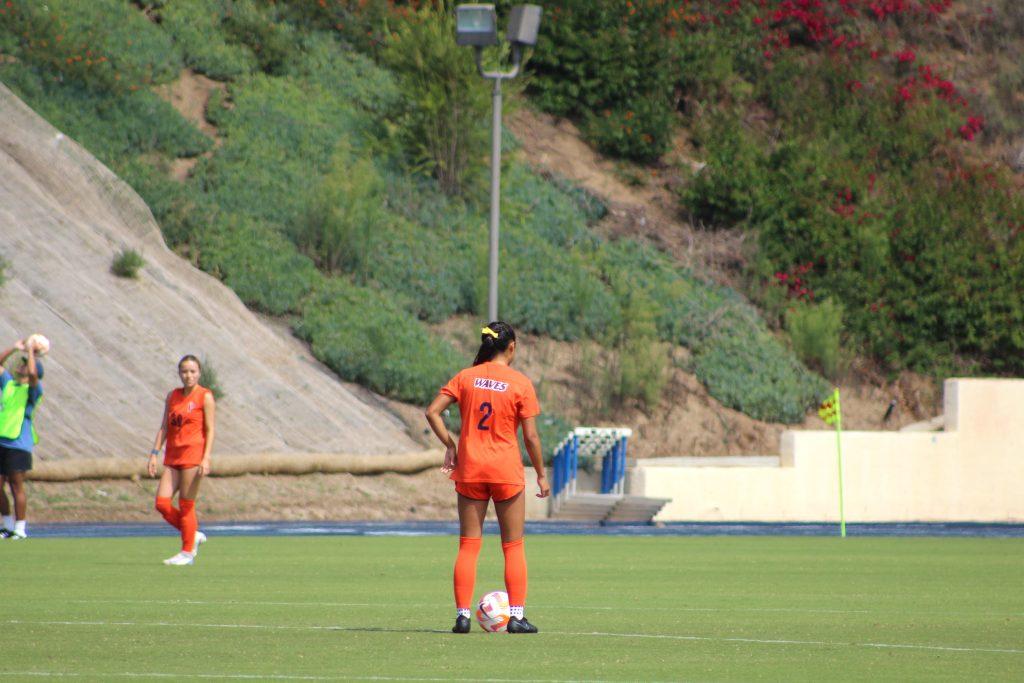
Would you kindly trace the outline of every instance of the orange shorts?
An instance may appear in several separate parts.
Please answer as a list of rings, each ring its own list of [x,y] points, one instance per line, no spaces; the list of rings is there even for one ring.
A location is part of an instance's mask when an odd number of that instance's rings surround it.
[[[483,482],[455,482],[456,492],[465,497],[477,500],[485,500],[492,499],[497,502],[504,501],[513,498],[525,489],[524,484],[491,483]]]

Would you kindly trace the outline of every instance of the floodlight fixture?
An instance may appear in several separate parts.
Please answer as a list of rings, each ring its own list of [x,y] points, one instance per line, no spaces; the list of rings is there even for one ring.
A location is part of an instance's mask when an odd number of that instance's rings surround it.
[[[463,4],[456,7],[456,44],[460,46],[473,46],[478,48],[497,45],[499,41],[498,36],[496,11],[493,4]]]
[[[519,5],[512,8],[509,17],[507,32],[507,40],[515,45],[532,46],[536,45],[542,10],[538,5]]]
[[[508,71],[487,71],[483,64],[483,48],[498,44],[497,20],[494,4],[463,4],[456,7],[456,45],[474,47],[476,65],[479,73],[484,78],[493,81],[492,96],[492,114],[491,195],[490,218],[488,307],[489,321],[498,320],[498,271],[500,204],[500,180],[502,97],[501,82],[515,78],[519,74],[524,49],[536,45],[542,11],[538,5],[517,5],[510,10],[506,36],[511,45],[512,68]]]

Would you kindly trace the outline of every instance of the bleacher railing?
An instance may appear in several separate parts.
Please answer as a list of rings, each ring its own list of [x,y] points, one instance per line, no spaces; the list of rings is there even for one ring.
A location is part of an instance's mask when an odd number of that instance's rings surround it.
[[[601,493],[623,494],[624,490],[627,442],[632,433],[629,428],[605,428],[579,427],[570,432],[557,447],[552,461],[551,504],[552,511],[556,511],[565,499],[575,494],[580,458],[601,458]]]

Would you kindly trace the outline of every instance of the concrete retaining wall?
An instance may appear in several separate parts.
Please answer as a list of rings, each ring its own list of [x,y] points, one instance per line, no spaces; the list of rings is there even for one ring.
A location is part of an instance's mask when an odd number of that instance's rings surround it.
[[[1024,380],[951,379],[945,382],[945,432],[843,432],[846,521],[951,521],[1024,522]],[[673,499],[656,519],[660,521],[833,521],[839,519],[836,440],[834,431],[787,431],[782,434],[778,465],[767,459],[754,466],[736,466],[735,459],[698,458],[641,460],[630,472],[628,491],[632,494]]]

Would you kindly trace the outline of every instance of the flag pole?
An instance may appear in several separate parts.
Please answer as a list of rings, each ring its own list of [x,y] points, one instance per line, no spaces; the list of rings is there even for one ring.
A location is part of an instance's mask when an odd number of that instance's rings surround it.
[[[841,449],[841,416],[840,397],[838,387],[835,391],[836,430],[837,446],[838,468],[839,504],[841,537],[846,538],[846,528],[844,508],[843,463]]]

